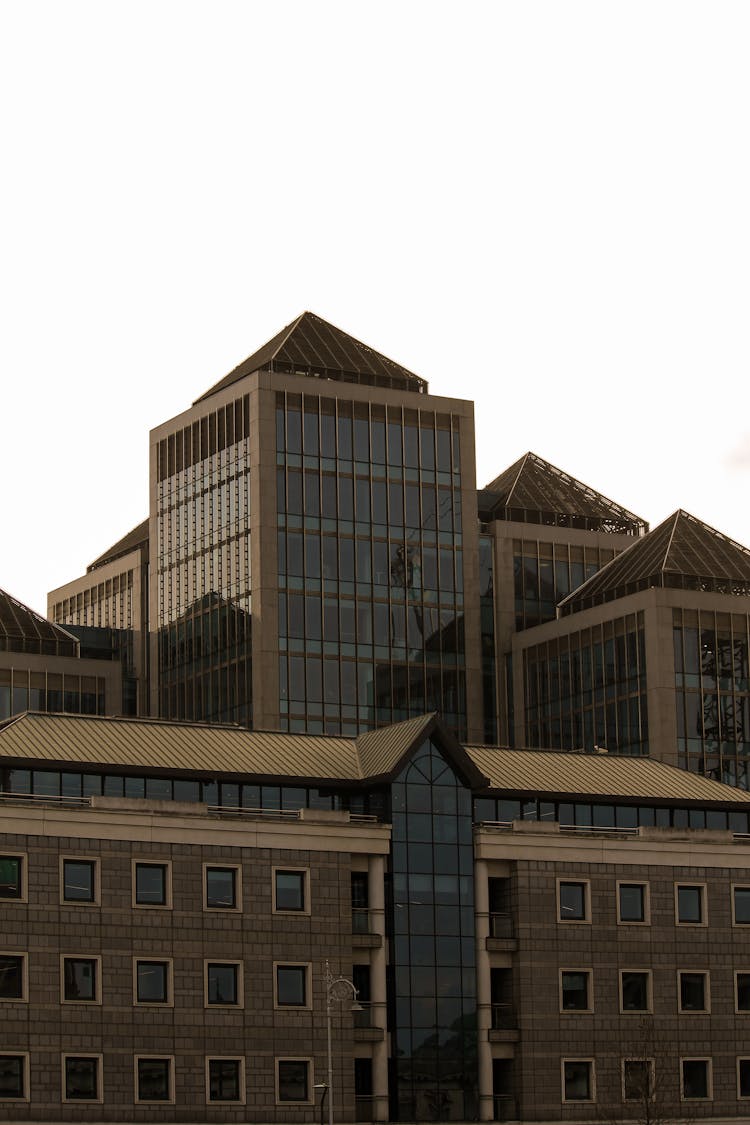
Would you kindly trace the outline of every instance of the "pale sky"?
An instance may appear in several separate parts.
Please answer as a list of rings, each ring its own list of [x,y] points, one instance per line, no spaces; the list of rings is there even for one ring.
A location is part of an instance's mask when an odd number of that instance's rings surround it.
[[[0,6],[0,260],[3,494],[0,587],[44,613],[47,591],[69,580],[148,513],[148,429],[175,415],[306,308],[310,309],[427,379],[432,393],[476,400],[478,485],[483,486],[529,448],[649,520],[653,526],[679,507],[750,546],[750,134],[750,3],[659,0],[443,3],[435,0],[221,2],[8,1]]]

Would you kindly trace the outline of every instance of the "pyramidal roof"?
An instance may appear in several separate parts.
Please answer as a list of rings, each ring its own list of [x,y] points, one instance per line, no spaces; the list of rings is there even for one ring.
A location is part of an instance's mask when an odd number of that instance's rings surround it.
[[[488,518],[560,526],[579,527],[591,530],[637,535],[641,535],[649,529],[646,521],[561,470],[532,452],[528,452],[488,485],[479,495],[480,514]]]
[[[48,655],[76,656],[78,652],[78,641],[69,632],[45,618],[4,591],[0,589],[0,651],[8,651]]]
[[[560,603],[560,612],[564,615],[645,589],[657,587],[712,591],[737,596],[750,596],[750,550],[722,534],[683,510],[678,510],[650,533],[616,557]]]
[[[428,392],[426,381],[311,312],[306,311],[195,401],[200,402],[234,384],[252,372],[263,370],[379,386],[422,393]]]

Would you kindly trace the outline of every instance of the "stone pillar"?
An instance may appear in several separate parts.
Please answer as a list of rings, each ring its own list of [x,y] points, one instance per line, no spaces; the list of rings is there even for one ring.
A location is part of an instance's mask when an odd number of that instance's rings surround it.
[[[490,964],[486,940],[490,933],[488,870],[486,861],[476,860],[474,870],[475,916],[476,938],[477,1012],[478,1030],[477,1041],[478,1057],[479,1117],[481,1121],[489,1121],[494,1119],[492,1052],[489,1037],[491,1022],[491,997]]]

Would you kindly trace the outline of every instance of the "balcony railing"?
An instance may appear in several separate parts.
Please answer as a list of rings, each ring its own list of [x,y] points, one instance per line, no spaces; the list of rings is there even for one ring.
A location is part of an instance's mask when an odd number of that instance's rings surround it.
[[[361,1006],[361,1010],[354,1009],[352,1012],[353,1018],[353,1024],[354,1028],[370,1028],[372,1025],[372,1011],[370,1002],[358,1001]]]
[[[492,1021],[491,1025],[493,1030],[513,1030],[517,1028],[518,1024],[517,1017],[513,1005],[509,1003],[492,1003],[491,1010]]]
[[[494,1121],[505,1121],[518,1120],[518,1110],[516,1100],[510,1095],[500,1094],[496,1094],[493,1098]]]
[[[512,915],[508,912],[492,912],[490,915],[490,936],[494,938],[507,939],[511,939],[515,938],[513,919]]]
[[[368,908],[364,908],[352,907],[352,933],[357,934],[368,934],[371,932],[370,925],[370,913]]]
[[[374,1100],[372,1095],[355,1095],[355,1122],[371,1122],[373,1119],[373,1104]]]

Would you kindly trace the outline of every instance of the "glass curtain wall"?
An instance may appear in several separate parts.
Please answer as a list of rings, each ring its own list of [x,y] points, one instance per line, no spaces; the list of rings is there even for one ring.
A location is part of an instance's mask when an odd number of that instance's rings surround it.
[[[557,603],[578,587],[615,557],[618,552],[613,549],[526,540],[513,540],[515,616],[515,629],[521,630],[555,619]]]

